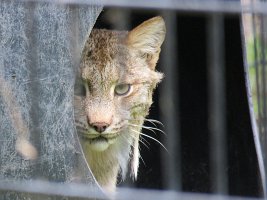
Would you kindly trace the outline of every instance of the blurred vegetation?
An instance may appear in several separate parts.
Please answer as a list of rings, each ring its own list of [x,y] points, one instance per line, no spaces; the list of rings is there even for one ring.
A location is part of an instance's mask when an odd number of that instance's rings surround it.
[[[252,37],[247,39],[246,44],[246,53],[248,66],[249,78],[253,102],[254,111],[256,115],[256,117],[258,120],[259,110],[262,110],[263,107],[262,102],[263,97],[262,90],[263,79],[264,73],[263,69],[265,63],[265,68],[267,68],[267,64],[266,60],[267,56],[267,49],[264,45],[266,41],[264,42],[258,37]],[[258,97],[257,98],[258,95],[260,100],[258,103]],[[257,86],[257,80],[258,82],[258,89]]]

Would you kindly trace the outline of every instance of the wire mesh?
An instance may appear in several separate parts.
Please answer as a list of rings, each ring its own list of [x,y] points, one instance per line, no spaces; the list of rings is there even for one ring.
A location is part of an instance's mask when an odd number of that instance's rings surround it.
[[[56,182],[77,181],[88,183],[88,186],[96,187],[95,181],[84,159],[76,136],[74,123],[70,123],[73,119],[72,101],[73,97],[73,88],[75,77],[75,68],[79,62],[79,55],[97,16],[102,7],[74,6],[66,5],[62,6],[45,3],[26,3],[14,1],[2,1],[0,7],[0,20],[1,48],[0,56],[1,70],[0,74],[1,84],[1,93],[0,108],[1,115],[0,174],[1,179],[21,180],[44,179]],[[22,193],[1,193],[1,199],[19,199],[26,198]]]
[[[166,78],[159,90],[160,94],[159,107],[167,136],[164,142],[169,152],[168,159],[162,152],[162,163],[163,178],[165,189],[175,190],[180,192],[174,192],[154,190],[134,190],[119,188],[115,199],[254,199],[227,196],[229,192],[228,168],[226,104],[226,82],[224,23],[224,16],[243,16],[243,24],[245,36],[245,54],[247,54],[249,80],[251,88],[254,110],[250,110],[253,127],[254,144],[256,149],[259,168],[260,183],[263,187],[263,197],[266,192],[265,172],[267,143],[266,66],[266,22],[267,4],[263,1],[204,1],[167,1],[157,0],[152,2],[137,0],[133,1],[113,0],[106,1],[76,0],[59,0],[55,1],[45,0],[38,1],[30,0],[2,1],[0,7],[0,109],[1,115],[0,125],[1,129],[0,148],[0,195],[9,200],[23,198],[37,199],[48,198],[58,199],[73,198],[101,199],[105,198],[99,189],[84,158],[75,130],[72,103],[76,69],[83,46],[103,5],[107,7],[145,9],[156,10],[164,16],[168,29],[166,42],[162,54],[162,61]],[[183,193],[183,169],[181,139],[182,130],[180,122],[180,87],[176,77],[179,72],[179,67],[178,37],[180,29],[176,26],[177,20],[175,12],[190,13],[204,13],[208,21],[206,29],[207,36],[208,98],[210,142],[209,151],[211,174],[211,192],[225,196],[218,195]],[[115,27],[119,29],[130,27],[130,14],[125,12],[119,17],[122,21],[117,21]],[[250,85],[246,85],[250,93]],[[77,184],[67,182],[79,182]],[[48,181],[39,181],[43,179]]]

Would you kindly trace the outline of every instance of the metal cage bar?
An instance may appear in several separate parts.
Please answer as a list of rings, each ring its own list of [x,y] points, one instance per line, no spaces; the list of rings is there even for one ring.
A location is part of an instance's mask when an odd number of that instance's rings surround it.
[[[30,36],[30,56],[32,61],[31,65],[38,65],[36,58],[38,55],[37,51],[38,37],[38,33],[34,33],[32,29],[34,18],[33,12],[35,5],[41,2],[45,2],[61,4],[71,4],[72,12],[75,8],[76,4],[93,5],[104,5],[112,7],[120,7],[145,9],[168,9],[161,12],[163,15],[169,28],[167,31],[167,39],[162,54],[162,62],[164,66],[166,79],[160,89],[160,103],[161,119],[166,126],[166,130],[169,139],[165,141],[170,157],[162,159],[163,165],[164,184],[167,189],[179,191],[183,190],[181,151],[181,138],[179,104],[179,86],[177,79],[179,60],[179,56],[177,52],[179,28],[177,26],[177,17],[175,11],[202,13],[207,14],[207,59],[208,71],[207,75],[208,79],[208,110],[210,141],[210,147],[211,183],[213,187],[212,192],[222,194],[218,196],[214,195],[193,194],[164,191],[159,191],[118,189],[118,194],[117,199],[203,199],[227,199],[237,200],[246,198],[231,197],[227,196],[229,191],[227,168],[228,164],[227,157],[226,99],[224,54],[225,50],[224,45],[225,41],[224,34],[224,19],[225,15],[233,14],[238,15],[245,12],[249,13],[253,13],[253,33],[256,34],[256,29],[255,14],[267,14],[267,3],[260,2],[243,5],[236,1],[211,1],[209,0],[201,2],[197,1],[166,1],[158,0],[153,2],[140,0],[130,1],[114,0],[110,1],[84,0],[59,0],[55,1],[47,0],[40,1],[28,0],[22,2],[28,2],[31,11],[28,15],[28,24],[27,31]],[[105,198],[99,190],[92,188],[88,189],[87,185],[79,184],[60,184],[39,181],[11,182],[0,181],[0,192],[10,191],[21,192],[44,195],[53,195],[70,197],[91,198],[96,198],[100,199]],[[266,91],[266,55],[265,42],[261,46],[261,54],[259,54],[257,44],[254,43],[255,62],[258,94],[263,92],[263,102],[259,101],[262,97],[258,96],[259,106],[259,110],[263,105],[263,110],[259,114],[262,123],[260,122],[260,130],[263,130],[263,139],[266,143],[267,120],[266,95],[264,95]],[[79,30],[75,21],[78,16],[76,16],[71,23],[72,28],[69,33],[73,39],[70,43],[75,56],[79,55],[76,44]],[[36,117],[39,113],[35,108],[39,106],[35,98],[31,106],[33,124],[40,123]],[[126,11],[122,16],[125,21],[117,22],[117,27],[126,27],[130,16]],[[39,93],[38,81],[31,89],[32,96]],[[264,20],[262,17],[260,26],[261,30],[262,41],[265,41],[264,36]],[[37,73],[35,67],[31,72],[31,77],[33,80]],[[41,143],[39,137],[33,137],[33,141],[38,144]],[[33,127],[36,133],[38,133],[38,128]],[[260,79],[261,71],[264,75]],[[263,147],[266,149],[267,143]],[[77,64],[77,60],[73,61]]]
[[[177,190],[181,190],[182,185],[181,174],[181,157],[180,153],[181,151],[180,138],[179,115],[179,98],[177,98],[179,93],[179,87],[177,83],[178,63],[179,56],[177,50],[177,36],[176,17],[175,13],[171,12],[164,12],[163,15],[166,20],[167,26],[168,27],[164,49],[162,51],[163,56],[162,59],[166,78],[167,77],[160,88],[160,110],[162,114],[162,120],[166,127],[166,132],[171,139],[167,139],[166,143],[168,151],[170,158],[163,162],[167,164],[163,165],[164,171],[165,183],[169,189]]]
[[[224,54],[224,19],[222,15],[214,14],[210,16],[208,23],[208,53],[207,55],[209,71],[208,70],[209,88],[209,115],[210,139],[211,169],[212,183],[214,186],[214,192],[224,194],[228,193],[227,183],[228,181],[226,169],[227,169],[227,158],[226,151],[227,153],[226,142],[226,120],[225,109],[226,105],[225,100],[225,91]]]

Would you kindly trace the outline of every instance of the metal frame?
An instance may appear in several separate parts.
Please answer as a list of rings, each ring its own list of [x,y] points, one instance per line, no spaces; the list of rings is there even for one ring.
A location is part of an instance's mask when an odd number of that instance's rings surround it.
[[[224,50],[221,46],[224,41],[223,34],[223,28],[222,14],[239,14],[244,13],[263,14],[267,14],[267,4],[264,2],[252,2],[248,5],[242,5],[236,1],[214,1],[210,0],[202,1],[193,0],[175,1],[164,1],[160,0],[150,1],[137,0],[133,1],[115,0],[43,0],[39,1],[29,0],[23,0],[31,2],[47,2],[63,4],[89,4],[102,5],[112,7],[124,7],[154,9],[167,9],[185,12],[207,12],[211,14],[209,19],[208,30],[211,39],[208,44],[209,50],[208,55],[212,58],[209,64],[209,85],[210,115],[214,117],[214,121],[211,121],[210,128],[214,134],[211,137],[213,150],[210,159],[214,162],[212,175],[214,179],[215,192],[220,194],[227,195],[227,177],[222,168],[226,167],[225,142],[225,114],[224,110],[225,106],[224,97],[225,97],[224,74],[224,61],[223,63]],[[0,181],[0,191],[16,191],[47,195],[59,195],[71,197],[90,198],[105,198],[102,193],[98,193],[94,190],[88,190],[87,185],[69,184],[61,184],[39,181],[26,181],[20,182]],[[172,137],[172,141],[168,141],[167,145],[170,155],[177,155],[170,162],[166,168],[166,177],[172,176],[176,177],[177,182],[169,182],[167,177],[166,183],[170,189],[181,188],[181,169],[173,168],[174,163],[180,163],[179,157],[179,152],[176,152],[174,147],[179,141],[179,123],[176,121],[179,117],[179,113],[174,112],[177,105],[173,102],[164,102],[162,99],[160,103],[162,109],[167,110],[168,115],[163,116],[163,120],[166,125],[168,134]],[[238,198],[216,195],[193,194],[164,191],[134,190],[123,189],[119,188],[117,199],[186,199],[206,199],[227,199],[231,200],[248,199],[254,198]],[[174,53],[175,46],[169,43],[165,45],[169,53],[163,52],[163,62],[166,67],[166,75],[168,78],[165,85],[168,90],[162,91],[161,96],[168,95],[173,99],[177,95],[178,91],[173,89],[175,79],[172,75],[175,70],[173,67],[179,58]],[[169,30],[168,36],[175,42],[177,30],[174,25],[172,30]],[[171,24],[175,24],[175,17],[165,12],[166,21]],[[264,43],[261,50],[263,53],[263,69],[265,74],[266,63]],[[263,101],[264,107],[264,118],[266,118],[266,96]],[[264,77],[262,90],[265,91],[266,80]],[[255,56],[259,55],[255,46]],[[169,56],[176,58],[172,60],[168,59]],[[261,32],[264,28],[261,22]],[[255,34],[255,27],[252,28]],[[265,131],[267,126],[265,122]],[[34,50],[32,50],[33,54],[34,57]],[[173,140],[177,141],[174,144]],[[257,74],[257,81],[259,79]],[[37,90],[39,88],[32,88]]]

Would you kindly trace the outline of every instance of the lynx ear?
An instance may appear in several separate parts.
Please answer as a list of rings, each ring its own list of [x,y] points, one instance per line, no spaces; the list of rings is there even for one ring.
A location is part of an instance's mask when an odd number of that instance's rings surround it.
[[[144,53],[145,54],[153,54],[158,53],[160,52],[160,48],[164,40],[166,31],[165,23],[162,17],[158,16],[150,19],[144,22],[138,26],[128,33],[126,41],[127,45],[132,48],[138,49]]]

